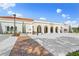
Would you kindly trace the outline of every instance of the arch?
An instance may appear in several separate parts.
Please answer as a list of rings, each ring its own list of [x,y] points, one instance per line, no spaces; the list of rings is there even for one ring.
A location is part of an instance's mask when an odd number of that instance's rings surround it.
[[[44,33],[48,33],[48,27],[46,25],[44,28]]]
[[[7,31],[11,30],[10,29],[9,25],[8,27],[7,25]]]
[[[56,27],[55,30],[56,33],[58,33],[58,27]]]
[[[67,29],[64,29],[65,34],[67,31]]]
[[[41,26],[39,24],[37,27],[37,33],[41,33],[42,31],[41,30]]]
[[[50,32],[53,33],[53,27],[50,27]]]
[[[11,31],[13,31],[13,26],[11,26]]]

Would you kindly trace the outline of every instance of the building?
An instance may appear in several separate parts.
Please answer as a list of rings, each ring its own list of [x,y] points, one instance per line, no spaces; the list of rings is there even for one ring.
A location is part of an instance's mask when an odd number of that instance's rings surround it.
[[[40,34],[53,33],[68,33],[69,31],[69,26],[65,24],[55,23],[49,22],[42,20],[41,21],[35,20],[28,18],[22,18],[16,17],[15,26],[15,30],[18,34],[18,32],[28,34],[37,34],[42,33]],[[14,33],[14,17],[10,16],[0,16],[0,33]]]

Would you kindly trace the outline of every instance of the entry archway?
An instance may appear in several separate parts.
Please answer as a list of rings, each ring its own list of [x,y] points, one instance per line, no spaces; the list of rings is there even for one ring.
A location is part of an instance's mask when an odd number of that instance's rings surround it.
[[[50,32],[53,33],[53,27],[50,27]]]
[[[58,33],[58,27],[56,27],[55,30],[56,33]]]
[[[38,25],[37,28],[37,33],[41,33],[42,31],[40,30],[42,30],[40,25]]]
[[[44,28],[44,33],[48,33],[48,27],[46,25]]]

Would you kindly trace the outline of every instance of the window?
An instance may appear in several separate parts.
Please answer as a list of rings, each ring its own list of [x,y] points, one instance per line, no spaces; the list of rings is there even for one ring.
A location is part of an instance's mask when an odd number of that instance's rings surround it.
[[[13,26],[11,26],[11,31],[13,31]]]
[[[67,32],[67,29],[64,29],[64,32]]]
[[[10,29],[9,25],[8,27],[7,25],[7,31],[11,30]]]

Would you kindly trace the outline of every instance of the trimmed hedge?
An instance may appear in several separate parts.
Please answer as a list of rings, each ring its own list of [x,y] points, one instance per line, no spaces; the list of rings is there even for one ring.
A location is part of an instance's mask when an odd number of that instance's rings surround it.
[[[75,51],[75,52],[68,53],[66,56],[79,56],[79,51]]]

